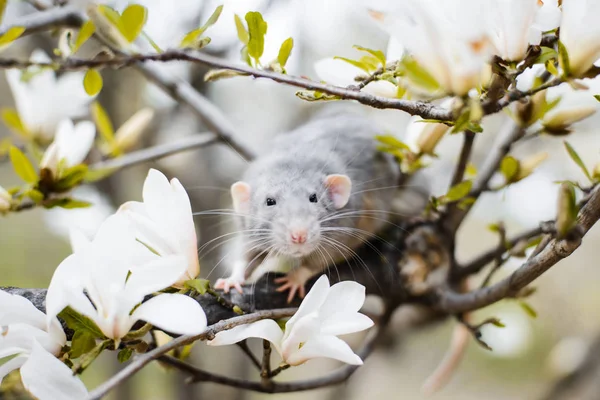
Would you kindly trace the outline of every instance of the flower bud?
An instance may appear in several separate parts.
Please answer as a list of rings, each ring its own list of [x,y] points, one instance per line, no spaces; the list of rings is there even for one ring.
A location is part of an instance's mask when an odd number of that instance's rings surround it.
[[[125,152],[133,148],[154,117],[154,111],[149,108],[144,108],[136,113],[125,122],[117,131],[115,135],[115,145],[117,149]]]
[[[532,174],[535,169],[548,157],[548,153],[544,152],[543,153],[539,153],[528,158],[524,160],[520,161],[519,166],[518,172],[514,178],[514,182],[517,182],[527,177]]]
[[[11,205],[12,197],[9,192],[5,190],[1,185],[0,188],[0,214],[9,210]]]
[[[416,144],[419,151],[425,154],[433,155],[435,149],[437,145],[449,128],[449,126],[445,124],[439,123],[433,123],[415,122],[423,125],[423,126],[417,140]]]
[[[600,163],[597,163],[594,167],[592,173],[592,178],[596,181],[600,180]]]
[[[580,121],[590,116],[596,112],[596,107],[589,106],[575,109],[566,109],[551,113],[547,116],[545,116],[542,123],[546,131],[551,134],[562,134],[569,133],[569,128],[572,124]]]
[[[566,182],[561,184],[559,191],[556,222],[555,225],[559,238],[564,238],[572,229],[575,225],[577,220],[577,213],[578,213],[574,188],[572,184]]]

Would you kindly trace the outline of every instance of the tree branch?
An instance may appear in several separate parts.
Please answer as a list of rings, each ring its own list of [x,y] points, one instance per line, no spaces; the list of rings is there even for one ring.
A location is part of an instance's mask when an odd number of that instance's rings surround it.
[[[583,237],[600,217],[600,186],[594,189],[589,201],[582,209],[579,215],[578,224],[580,231],[572,237],[561,240],[553,239],[537,254],[532,257],[507,278],[491,286],[463,294],[442,288],[434,297],[434,307],[449,313],[458,313],[472,311],[487,306],[507,297],[514,296],[520,291],[561,260],[571,254],[580,246]]]

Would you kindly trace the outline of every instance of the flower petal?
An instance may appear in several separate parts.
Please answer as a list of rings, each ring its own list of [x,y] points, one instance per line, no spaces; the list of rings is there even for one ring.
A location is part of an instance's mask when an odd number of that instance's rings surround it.
[[[330,358],[338,360],[348,364],[357,365],[362,365],[363,363],[359,356],[354,353],[347,343],[334,336],[320,336],[307,342],[297,351],[285,360],[289,365],[299,365],[310,359],[317,358]]]
[[[21,368],[21,376],[24,387],[33,395],[40,400],[80,400],[87,397],[88,392],[84,384],[78,378],[73,376],[72,370],[51,354],[44,350],[38,343],[34,343],[32,352],[28,359]]]
[[[152,293],[169,287],[179,280],[180,276],[186,272],[186,261],[184,257],[178,256],[168,256],[164,257],[157,257],[156,260],[133,270],[126,284],[126,290],[137,295],[142,297]]]
[[[167,332],[186,335],[196,335],[201,333],[206,329],[207,325],[206,315],[198,303],[190,297],[179,294],[161,294],[147,301],[135,310],[131,317],[137,320],[143,320]]]
[[[371,327],[374,323],[370,318],[363,314],[355,312],[344,312],[340,313],[337,313],[331,316],[321,323],[321,334],[337,336],[362,331]]]
[[[314,64],[314,68],[318,77],[322,80],[330,84],[340,86],[347,86],[357,83],[354,79],[356,76],[365,75],[365,72],[359,68],[339,59],[326,58],[318,61]]]
[[[287,321],[285,329],[285,340],[292,330],[295,323],[302,318],[309,314],[319,310],[326,298],[330,289],[328,277],[326,275],[322,275],[315,283],[310,290],[302,302],[297,312]]]
[[[322,320],[324,320],[337,313],[344,312],[342,313],[358,312],[365,302],[365,287],[357,282],[351,281],[344,281],[335,284],[331,287],[325,300],[319,311],[319,315]]]
[[[283,336],[283,332],[277,323],[274,320],[267,319],[250,323],[252,324],[241,325],[225,331],[218,332],[213,340],[208,341],[207,344],[213,346],[229,345],[239,342],[248,338],[261,338],[267,340],[272,343],[276,350],[281,354],[281,343]]]
[[[27,359],[27,355],[21,355],[11,359],[3,364],[0,365],[0,385],[4,377],[8,374],[14,370],[18,369],[25,363]]]
[[[25,323],[38,328],[43,329],[45,325],[45,314],[39,310],[27,299],[21,296],[10,294],[1,290],[0,291],[0,326],[7,325],[17,322]]]
[[[67,164],[69,167],[77,165],[84,161],[93,145],[95,134],[95,127],[93,123],[89,121],[82,121],[75,126],[73,134],[67,148],[64,149],[63,157],[67,160]]]
[[[66,340],[60,343],[54,340],[54,338],[44,330],[22,323],[15,323],[3,328],[4,332],[0,336],[0,358],[9,356],[23,352],[30,352],[33,340],[34,338],[38,342],[48,351],[57,354],[65,343]]]

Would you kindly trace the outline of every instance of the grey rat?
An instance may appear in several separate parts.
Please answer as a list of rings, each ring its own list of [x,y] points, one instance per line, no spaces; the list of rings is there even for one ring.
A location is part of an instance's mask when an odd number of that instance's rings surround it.
[[[277,291],[289,290],[289,302],[298,291],[302,298],[305,293],[304,285],[306,281],[335,263],[352,257],[355,249],[378,233],[388,221],[400,173],[398,165],[390,155],[378,151],[375,136],[385,134],[373,121],[357,114],[344,112],[319,117],[290,132],[279,135],[273,140],[271,149],[250,163],[241,180],[230,186],[234,209],[241,217],[240,233],[243,239],[243,247],[229,278],[217,280],[216,287],[228,291],[232,286],[242,293],[241,285],[260,266],[262,270],[272,270],[284,260],[291,261],[292,268],[286,276],[277,280],[281,285]]]

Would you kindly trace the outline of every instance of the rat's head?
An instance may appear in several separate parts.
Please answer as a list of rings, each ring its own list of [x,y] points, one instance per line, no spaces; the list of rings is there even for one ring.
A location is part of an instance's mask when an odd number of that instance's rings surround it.
[[[275,254],[279,253],[295,257],[307,256],[317,249],[320,241],[322,220],[336,210],[344,207],[348,202],[351,190],[351,180],[345,175],[334,174],[330,175],[314,174],[300,174],[294,179],[283,179],[265,176],[252,186],[248,183],[240,181],[233,184],[231,190],[235,212],[246,216],[245,233],[249,239],[249,246],[261,250],[273,249]]]

